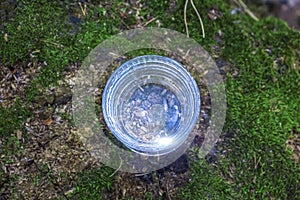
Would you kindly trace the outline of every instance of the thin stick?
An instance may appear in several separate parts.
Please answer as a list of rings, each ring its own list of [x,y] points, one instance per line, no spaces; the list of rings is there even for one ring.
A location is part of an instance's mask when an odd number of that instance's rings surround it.
[[[184,20],[185,26],[187,37],[189,37],[189,32],[188,28],[186,15],[187,7],[189,0],[187,0],[185,1],[184,12]]]
[[[259,21],[259,19],[249,10],[247,6],[242,0],[238,0],[238,2],[237,3],[241,5],[239,6],[243,6],[242,7],[248,15],[256,21]]]
[[[121,159],[119,167],[109,176],[111,178],[112,177],[118,172],[122,165],[123,161]]]
[[[197,15],[200,22],[201,27],[202,31],[202,35],[204,39],[205,38],[205,34],[204,27],[201,16],[200,15],[195,5],[194,4],[193,0],[191,0],[191,4],[193,8]]]
[[[156,17],[153,18],[146,22],[143,26],[145,27],[152,22],[158,18]]]
[[[86,15],[86,7],[87,7],[85,3],[84,5],[84,9],[82,6],[82,4],[83,3],[79,2],[79,5],[82,12],[85,17]]]

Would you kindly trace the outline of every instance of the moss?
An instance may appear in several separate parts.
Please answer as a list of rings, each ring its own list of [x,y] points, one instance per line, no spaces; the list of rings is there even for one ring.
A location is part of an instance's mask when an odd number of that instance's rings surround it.
[[[31,60],[42,60],[46,58],[44,54],[48,47],[66,45],[67,39],[67,25],[65,22],[66,16],[63,12],[62,8],[56,3],[45,1],[33,1],[31,2],[21,1],[19,6],[16,9],[13,18],[8,22],[4,23],[4,31],[1,33],[7,35],[6,42],[3,36],[1,39],[1,56],[6,64],[13,64],[17,62],[21,62],[25,63]],[[57,27],[64,27],[61,29],[57,29]]]
[[[104,193],[105,191],[110,189],[112,185],[113,177],[110,176],[115,172],[110,168],[106,167],[101,167],[103,168],[94,168],[90,170],[87,170],[79,174],[76,183],[74,191],[68,195],[69,199],[84,200],[96,200],[105,199]]]
[[[234,185],[241,196],[251,199],[258,199],[271,197],[287,199],[296,199],[299,194],[296,187],[299,183],[299,175],[300,169],[298,165],[292,161],[290,151],[287,150],[285,142],[291,137],[293,127],[299,127],[300,118],[299,111],[299,98],[300,94],[298,89],[300,80],[299,71],[294,69],[295,65],[299,65],[299,56],[300,36],[299,32],[289,29],[283,21],[272,18],[267,18],[257,22],[247,21],[243,15],[238,24],[233,24],[225,37],[225,47],[222,53],[223,58],[226,58],[239,68],[240,73],[238,78],[229,78],[227,85],[228,108],[226,124],[228,131],[234,134],[234,138],[231,144],[233,149],[232,153],[228,154],[228,161],[235,170],[235,174]]]
[[[201,30],[193,10],[189,7],[188,14],[190,34],[192,38],[197,40],[213,57],[225,59],[230,65],[238,68],[239,74],[235,79],[231,73],[227,72],[226,90],[228,105],[227,117],[223,135],[230,134],[233,138],[226,143],[221,144],[218,148],[230,150],[225,159],[221,157],[211,176],[205,176],[201,171],[201,167],[193,165],[191,169],[200,172],[193,175],[191,183],[186,186],[183,196],[190,198],[205,199],[210,198],[205,191],[214,191],[216,199],[223,197],[230,198],[234,193],[236,198],[249,199],[263,199],[270,198],[295,199],[299,198],[298,190],[300,169],[298,164],[291,159],[291,152],[286,146],[286,142],[291,136],[293,127],[300,128],[299,101],[299,87],[300,81],[299,68],[300,36],[299,32],[291,29],[281,20],[270,17],[262,19],[257,22],[242,12],[235,15],[230,15],[230,4],[218,1],[206,1],[196,6],[201,12],[207,34],[205,39],[201,38]],[[170,17],[165,19],[165,27],[172,27],[181,32],[185,32],[183,21],[183,1],[179,1],[179,11],[174,13],[175,20],[171,21]],[[230,180],[230,184],[224,184],[230,188],[227,196],[224,192],[205,185],[205,182],[212,182],[216,184],[216,188],[222,188],[223,184],[218,185],[218,181]],[[223,14],[215,20],[210,20],[206,13],[215,8]],[[201,194],[195,192],[198,187]]]
[[[191,199],[189,200],[196,199],[236,199],[236,195],[232,189],[230,184],[218,174],[218,172],[213,166],[208,164],[204,158],[199,161],[193,162],[191,168],[191,179],[187,186],[182,189],[178,194],[178,199]]]
[[[299,166],[291,160],[290,152],[286,148],[285,143],[291,135],[291,131],[294,126],[299,127],[299,100],[293,97],[284,95],[286,88],[277,88],[268,84],[263,89],[259,87],[256,91],[244,92],[242,88],[245,87],[245,81],[239,82],[230,80],[227,90],[228,102],[229,108],[227,118],[227,125],[228,131],[234,135],[230,145],[232,152],[227,155],[227,161],[231,167],[235,169],[234,185],[241,195],[251,198],[265,198],[269,195],[277,198],[292,199],[296,196],[299,177]],[[287,79],[283,81],[288,83],[292,81]]]
[[[30,116],[31,114],[29,110],[25,107],[21,103],[19,99],[17,99],[15,103],[12,107],[6,108],[0,106],[0,129],[1,133],[0,137],[4,137],[8,136],[15,130],[19,128],[23,120]]]
[[[32,115],[32,113],[17,99],[15,103],[11,107],[7,108],[0,106],[0,133],[1,131],[0,137],[1,145],[0,152],[1,158],[5,162],[10,162],[10,156],[14,155],[16,156],[20,154],[21,152],[21,141],[19,140],[17,131],[21,133],[24,129],[21,125],[26,119]],[[26,135],[23,137],[27,137]]]
[[[90,7],[88,14],[85,19],[82,23],[77,33],[73,35],[68,34],[65,38],[60,36],[58,41],[54,40],[53,42],[49,41],[49,45],[43,48],[44,65],[46,62],[46,65],[42,67],[42,69],[38,77],[33,80],[27,91],[27,100],[33,100],[34,96],[38,94],[38,88],[45,88],[52,84],[55,84],[59,80],[63,79],[63,73],[65,69],[68,65],[72,63],[77,62],[81,63],[91,50],[94,48],[105,39],[112,35],[116,33],[116,27],[119,24],[118,19],[115,20],[108,17],[106,10],[102,7],[98,7]],[[63,42],[58,42],[61,40]]]
[[[190,3],[188,4],[187,11],[187,22],[189,30],[189,34],[192,39],[194,39],[205,48],[208,52],[213,53],[212,48],[218,44],[216,37],[219,30],[223,30],[223,28],[227,27],[228,19],[230,19],[230,6],[227,1],[217,0],[212,1],[207,0],[199,2],[195,1],[194,2],[199,12],[203,21],[205,32],[206,37],[204,39],[202,36],[201,28],[199,20],[197,16]],[[160,14],[157,10],[159,19],[162,21],[162,27],[168,28],[184,33],[186,33],[184,22],[184,14],[183,10],[185,2],[184,0],[177,1],[176,10],[172,12],[165,12],[164,15]],[[211,20],[208,13],[214,10],[219,13],[215,20]]]
[[[21,126],[22,122],[32,115],[31,114],[30,111],[21,104],[19,100],[16,100],[15,104],[9,108],[5,108],[0,106],[0,159],[1,162],[0,167],[0,193],[1,195],[4,189],[1,188],[8,185],[12,182],[16,181],[18,177],[16,174],[8,175],[5,171],[5,165],[8,165],[14,162],[14,157],[18,157],[18,156],[22,155],[22,142],[17,134],[22,134],[23,128]],[[23,137],[25,138],[28,136],[23,133]]]

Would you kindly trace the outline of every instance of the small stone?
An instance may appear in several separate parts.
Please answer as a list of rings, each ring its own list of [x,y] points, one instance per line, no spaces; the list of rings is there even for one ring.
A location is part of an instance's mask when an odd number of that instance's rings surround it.
[[[148,111],[140,111],[138,112],[137,112],[134,114],[138,117],[142,117],[146,116],[147,112]]]
[[[140,129],[144,132],[147,133],[148,131],[149,130],[145,127],[143,126],[142,125]]]
[[[71,100],[72,96],[72,92],[70,88],[66,85],[61,85],[61,86],[55,89],[54,94],[55,97],[54,104],[59,105],[65,104],[69,101]]]

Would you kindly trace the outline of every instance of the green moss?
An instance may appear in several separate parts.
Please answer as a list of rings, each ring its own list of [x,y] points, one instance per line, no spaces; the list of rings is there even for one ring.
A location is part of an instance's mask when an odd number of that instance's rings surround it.
[[[21,104],[18,99],[10,108],[5,108],[0,106],[0,161],[0,193],[2,193],[2,187],[6,184],[16,181],[18,177],[15,174],[9,175],[4,170],[4,165],[10,164],[14,162],[14,157],[22,155],[22,141],[20,141],[16,132],[17,130],[21,133],[23,132],[24,139],[27,137],[24,133],[23,127],[21,127],[22,122],[32,115],[31,114],[30,111]]]
[[[49,40],[52,37],[46,36],[48,38],[48,45],[44,46],[42,53],[44,60],[44,65],[38,77],[33,80],[27,91],[27,99],[32,100],[34,96],[38,94],[39,92],[38,88],[43,88],[47,87],[52,84],[54,84],[59,80],[63,79],[63,73],[67,65],[68,65],[74,62],[82,62],[91,50],[104,40],[117,32],[116,28],[120,22],[116,19],[109,18],[107,11],[103,7],[99,7],[95,6],[89,8],[89,12],[84,21],[79,28],[78,32],[74,35],[67,34],[66,38],[60,35],[56,36],[54,41]],[[55,18],[59,20],[59,17],[55,17]],[[55,28],[56,31],[60,29]],[[61,25],[57,27],[64,26]]]
[[[299,102],[298,98],[293,97],[294,94],[287,95],[285,91],[288,88],[278,88],[269,83],[262,88],[258,87],[256,91],[242,91],[248,82],[238,82],[235,80],[230,80],[227,90],[228,103],[229,107],[227,118],[227,127],[229,132],[234,135],[230,145],[232,152],[228,154],[227,161],[231,167],[235,169],[234,183],[236,190],[240,192],[240,195],[252,199],[263,198],[267,198],[268,195],[273,197],[287,199],[293,199],[297,194],[297,186],[299,182],[300,167],[291,160],[291,154],[286,148],[285,144],[291,135],[293,127],[299,127]],[[287,85],[295,81],[296,76],[289,76],[284,81]]]
[[[227,2],[229,1],[216,0],[212,1],[208,0],[205,0],[200,2],[194,1],[196,7],[202,19],[204,26],[205,34],[205,38],[202,37],[201,26],[198,18],[190,2],[188,5],[186,15],[187,13],[187,23],[189,30],[189,36],[197,41],[201,45],[210,53],[217,53],[212,51],[212,48],[219,44],[215,39],[217,35],[219,30],[223,30],[223,28],[227,27],[228,19],[230,19],[230,6]],[[178,31],[182,33],[186,33],[184,22],[184,7],[185,1],[181,0],[177,2],[176,9],[172,12],[165,12],[161,15],[160,11],[154,11],[154,13],[157,13],[156,17],[162,21],[162,27],[167,28]],[[216,20],[211,20],[207,14],[213,9],[220,14],[217,16]]]
[[[119,28],[121,21],[120,17],[116,16],[112,10],[107,10],[103,7],[99,7],[95,6],[90,8],[89,14],[86,18],[84,23],[80,26],[79,31],[76,35],[74,43],[74,52],[71,54],[74,54],[74,58],[82,62],[84,58],[88,55],[88,53],[103,41],[109,37],[119,32],[118,26]]]
[[[22,105],[20,101],[20,100],[17,99],[15,103],[10,107],[8,108],[0,107],[0,129],[1,133],[0,135],[1,139],[3,137],[11,136],[10,135],[14,130],[18,129],[23,121],[24,120],[31,115],[29,110]]]
[[[67,45],[67,31],[66,16],[59,4],[43,0],[44,1],[34,1],[30,2],[22,1],[19,2],[20,5],[16,8],[15,13],[12,19],[4,24],[5,29],[2,33],[1,42],[0,41],[1,56],[4,62],[11,65],[17,62],[21,62],[25,63],[31,60],[35,61],[39,60],[40,61],[46,58],[44,54],[48,47]],[[5,33],[7,36],[7,41],[4,37]],[[56,27],[63,27],[59,29]]]
[[[220,159],[216,168],[209,170],[204,166],[193,165],[190,169],[194,172],[191,182],[186,187],[183,194],[186,198],[195,199],[208,199],[211,192],[216,197],[211,199],[230,198],[233,194],[242,199],[264,199],[273,197],[277,199],[296,199],[300,197],[297,188],[300,178],[300,167],[291,158],[291,152],[286,146],[286,142],[291,136],[293,127],[300,129],[299,91],[300,81],[299,68],[300,54],[300,33],[291,29],[281,20],[269,17],[257,22],[244,13],[230,14],[231,9],[230,4],[223,1],[205,1],[197,4],[197,8],[201,12],[207,38],[202,38],[201,29],[196,15],[190,5],[188,9],[188,16],[190,36],[201,44],[214,57],[225,59],[231,65],[237,67],[240,75],[234,79],[229,71],[227,75],[226,90],[228,105],[227,118],[224,133],[234,135],[230,142],[221,144],[219,148],[226,148],[231,150],[225,157]],[[172,27],[181,32],[185,32],[183,20],[183,7],[184,1],[179,1],[179,9],[171,16],[162,18],[164,27]],[[217,9],[223,14],[215,20],[210,20],[207,14],[210,9]],[[214,171],[209,177],[200,171],[204,169],[209,172]],[[204,182],[213,182],[212,187],[206,186]],[[228,188],[228,193],[222,191],[224,184]],[[230,180],[230,184],[221,183],[224,179]],[[175,16],[175,20],[169,20]],[[198,188],[199,193],[195,192]]]
[[[75,184],[75,188],[74,190],[69,196],[70,199],[83,200],[96,200],[105,199],[104,192],[112,187],[112,183],[113,179],[114,178],[110,176],[115,172],[111,168],[105,167],[101,167],[103,168],[94,168],[90,170],[87,170],[79,174]]]
[[[12,155],[16,156],[20,154],[22,150],[21,145],[21,141],[17,138],[17,134],[16,132],[17,130],[21,132],[25,130],[23,130],[24,128],[20,126],[27,118],[31,116],[31,114],[29,110],[23,106],[19,100],[17,100],[11,107],[7,108],[0,107],[0,136],[1,146],[0,151],[1,159],[3,163],[8,162],[10,162],[11,158]]]
[[[224,44],[221,56],[229,61],[238,68],[240,73],[238,78],[232,78],[229,73],[226,91],[228,103],[226,125],[227,131],[234,135],[230,145],[232,152],[227,155],[228,165],[234,170],[233,187],[241,197],[249,199],[264,199],[270,197],[285,199],[297,199],[300,169],[298,164],[291,160],[291,153],[286,147],[286,142],[291,136],[293,127],[299,128],[300,124],[299,105],[299,92],[300,80],[299,71],[294,69],[299,63],[300,32],[289,29],[284,21],[272,18],[267,18],[256,22],[247,16],[239,14],[233,18],[224,31]],[[225,171],[229,178],[230,176],[228,167]]]
[[[272,18],[267,18],[257,22],[247,21],[243,15],[238,24],[232,24],[225,38],[225,47],[222,53],[223,57],[231,61],[240,71],[238,78],[229,78],[227,85],[228,108],[226,124],[228,131],[235,135],[231,143],[233,150],[228,156],[231,167],[235,169],[234,186],[241,196],[251,199],[261,199],[271,197],[286,199],[297,199],[298,192],[297,187],[300,177],[300,166],[292,161],[290,152],[286,147],[286,142],[291,136],[293,127],[300,127],[300,121],[299,106],[300,104],[299,93],[300,80],[299,71],[294,69],[295,65],[299,65],[299,59],[300,33],[288,28],[285,23],[280,20]]]
[[[178,199],[187,199],[191,200],[196,199],[237,199],[232,189],[230,184],[224,179],[220,175],[217,169],[207,163],[205,159],[199,160],[201,161],[193,162],[191,166],[191,179],[187,186],[184,187],[178,194]]]

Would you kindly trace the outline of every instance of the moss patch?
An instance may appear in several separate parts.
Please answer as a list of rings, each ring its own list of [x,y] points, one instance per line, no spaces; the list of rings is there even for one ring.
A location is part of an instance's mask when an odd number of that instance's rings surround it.
[[[288,199],[296,199],[300,197],[297,188],[299,184],[299,164],[291,159],[291,150],[287,148],[286,141],[293,135],[293,128],[300,129],[299,98],[300,75],[299,70],[300,36],[299,32],[291,29],[281,20],[273,18],[265,18],[257,22],[245,14],[241,12],[231,16],[229,3],[214,1],[208,1],[197,6],[201,11],[207,35],[205,39],[201,38],[200,26],[196,23],[197,19],[195,14],[193,14],[191,9],[188,15],[190,20],[189,26],[191,37],[197,40],[214,57],[226,60],[226,65],[235,66],[239,73],[237,77],[227,71],[226,91],[228,104],[227,118],[222,138],[231,137],[217,146],[220,155],[217,163],[217,167],[213,168],[213,172],[207,168],[207,164],[198,164],[192,165],[191,170],[196,172],[191,176],[192,180],[182,192],[183,197],[190,199],[218,199],[223,198],[234,199],[238,198],[257,199],[277,198]],[[180,31],[184,32],[182,8],[182,1],[179,2],[180,10],[175,13],[176,17],[173,24],[171,20],[165,21],[165,26],[174,28]],[[213,8],[222,14],[214,20],[209,18],[209,13]],[[211,173],[211,176],[205,176],[204,172]],[[205,182],[214,184],[205,185]],[[195,192],[198,187],[199,193]]]
[[[71,199],[82,200],[97,200],[106,199],[105,196],[105,191],[111,189],[112,185],[112,182],[114,178],[112,176],[114,172],[114,170],[110,168],[106,167],[101,167],[103,168],[96,168],[89,170],[86,171],[79,174],[73,191],[67,196]]]
[[[178,194],[178,199],[236,199],[236,195],[231,186],[230,183],[221,177],[217,169],[216,169],[211,165],[207,163],[205,159],[199,160],[201,161],[193,162],[191,166],[191,179],[187,186],[182,189]]]

